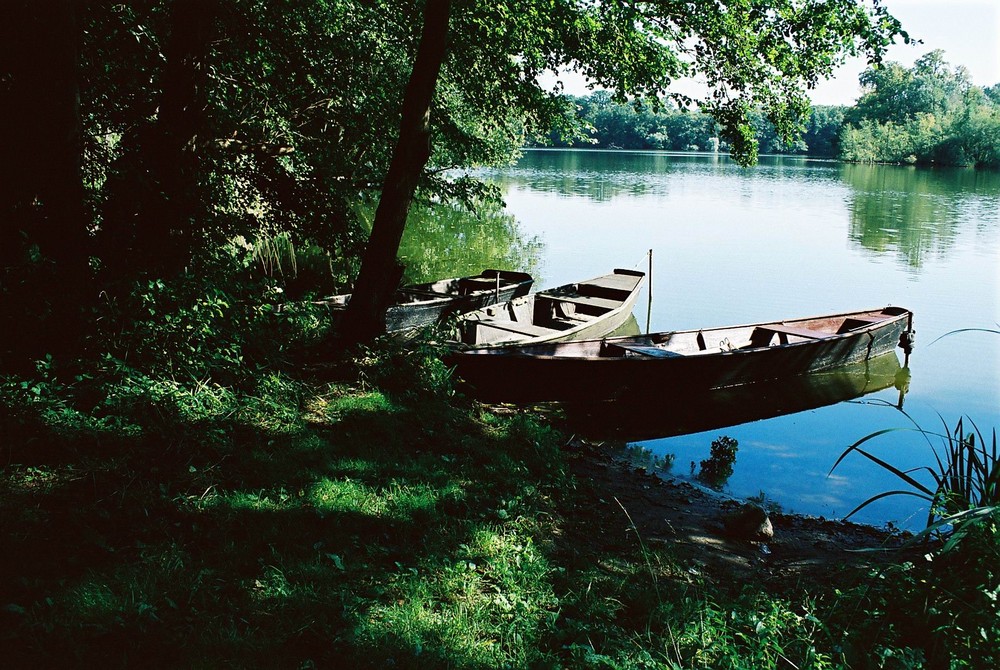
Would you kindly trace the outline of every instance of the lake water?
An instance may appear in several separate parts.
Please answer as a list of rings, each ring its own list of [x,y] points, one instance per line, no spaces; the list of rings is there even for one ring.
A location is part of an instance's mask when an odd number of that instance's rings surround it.
[[[486,174],[504,190],[508,212],[518,219],[524,239],[538,238],[536,289],[603,274],[613,267],[647,268],[646,250],[653,249],[652,306],[647,316],[646,296],[640,296],[636,316],[643,329],[648,318],[652,331],[699,328],[898,305],[914,310],[917,346],[908,363],[910,381],[901,412],[897,407],[901,391],[893,386],[852,400],[773,418],[672,437],[658,437],[646,427],[636,444],[659,455],[674,455],[673,473],[689,477],[692,464],[708,458],[711,442],[723,434],[739,441],[737,460],[723,491],[737,497],[764,495],[787,511],[837,518],[877,492],[907,487],[890,474],[855,453],[829,474],[832,465],[849,444],[880,429],[921,427],[939,432],[967,415],[987,434],[1000,424],[1000,334],[982,332],[945,333],[959,329],[1000,329],[1000,173],[852,165],[785,157],[762,157],[759,166],[743,170],[723,155],[541,150],[527,152],[515,167]],[[931,445],[940,449],[942,440],[898,430],[867,443],[873,453],[902,469],[934,464]],[[927,505],[911,496],[895,496],[874,503],[852,517],[866,523],[921,527]],[[666,408],[664,425],[687,410]],[[621,418],[620,434],[628,439],[629,421]],[[736,410],[732,420],[746,420]]]

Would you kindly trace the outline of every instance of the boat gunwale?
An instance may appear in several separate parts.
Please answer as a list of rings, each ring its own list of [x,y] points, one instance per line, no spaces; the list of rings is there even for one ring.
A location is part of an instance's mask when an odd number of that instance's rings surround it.
[[[672,331],[662,331],[635,336],[622,336],[560,342],[533,341],[521,343],[510,343],[506,346],[481,346],[455,352],[461,355],[493,355],[544,360],[570,360],[594,362],[598,361],[613,362],[631,361],[648,363],[659,361],[664,364],[678,359],[673,357],[660,358],[650,357],[628,358],[624,356],[576,355],[565,355],[525,352],[526,348],[551,344],[571,348],[585,349],[587,345],[615,344],[619,342],[633,341],[639,338],[665,335],[692,334],[722,330],[737,330],[823,319],[847,318],[862,314],[881,313],[889,309],[902,310],[899,314],[890,315],[885,319],[867,324],[844,333],[832,333],[823,338],[807,339],[775,345],[727,350],[708,350],[687,354],[679,354],[677,358],[700,358],[731,355],[746,355],[777,348],[785,349],[807,345],[815,346],[819,343],[837,341],[883,328],[902,319],[912,319],[913,312],[906,308],[890,305],[885,307],[832,314],[824,314],[792,319]]]
[[[635,303],[647,276],[644,271],[624,268],[614,268],[611,272],[585,280],[562,285],[527,294],[499,304],[509,304],[519,301],[533,300],[540,296],[546,299],[559,300],[558,296],[544,294],[567,286],[585,284],[607,277],[621,274],[637,277],[638,281],[618,306],[600,315],[596,318],[581,322],[573,327],[561,330],[553,329],[547,334],[516,341],[505,341],[475,345],[462,345],[465,349],[457,349],[458,352],[467,353],[477,351],[500,351],[531,346],[541,346],[554,343],[567,344],[578,342],[598,341],[596,339],[584,340],[572,340],[574,335],[596,325],[610,321],[621,315],[626,309],[630,312],[634,309]],[[489,305],[459,316],[459,321],[474,322],[483,320],[468,318],[472,315],[498,305]]]
[[[426,299],[416,300],[410,302],[390,304],[386,311],[436,305],[440,303],[467,299],[471,297],[478,297],[496,291],[495,287],[476,289],[463,294],[439,292],[428,289],[420,288],[443,282],[460,281],[464,279],[489,278],[482,275],[491,272],[498,272],[501,278],[500,290],[515,288],[526,283],[530,285],[534,280],[530,273],[510,270],[502,270],[489,268],[476,275],[469,275],[445,278],[431,282],[402,286],[395,290],[399,293],[426,296]],[[321,299],[312,301],[313,304],[325,306],[333,310],[346,310],[353,292],[330,295]],[[509,276],[507,280],[503,280],[504,274]]]

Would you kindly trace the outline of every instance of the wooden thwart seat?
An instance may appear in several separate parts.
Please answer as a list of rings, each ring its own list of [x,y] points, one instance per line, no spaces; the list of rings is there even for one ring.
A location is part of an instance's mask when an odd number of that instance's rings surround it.
[[[441,292],[424,289],[417,289],[405,288],[398,291],[399,294],[416,297],[417,298],[429,298],[433,299],[442,298],[455,298],[454,294],[445,292]]]
[[[833,336],[834,333],[827,332],[781,324],[770,324],[762,329],[769,330],[776,333],[795,336],[810,339],[820,339]]]
[[[846,319],[838,332],[843,333],[875,325],[884,321],[886,317],[882,316],[871,317],[871,316],[855,315]]]
[[[612,310],[622,306],[621,300],[615,300],[590,296],[563,296],[540,294],[538,295],[559,302],[606,310]]]
[[[460,286],[465,289],[471,291],[494,289],[497,287],[498,283],[495,279],[467,278],[460,279]],[[506,286],[506,282],[501,281],[499,284],[502,288]]]
[[[628,344],[608,343],[606,346],[606,351],[611,354],[615,354],[629,352],[648,357],[661,358],[670,358],[681,357],[684,355],[655,346],[632,344]]]
[[[779,335],[779,344],[788,344],[788,337],[792,336],[810,340],[815,339],[822,339],[835,336],[833,333],[782,324],[766,324],[754,328],[751,334],[749,348],[770,347],[775,334]]]
[[[552,329],[521,322],[509,321],[480,320],[475,322],[478,327],[487,327],[505,331],[534,337],[539,336],[546,335],[552,332]]]

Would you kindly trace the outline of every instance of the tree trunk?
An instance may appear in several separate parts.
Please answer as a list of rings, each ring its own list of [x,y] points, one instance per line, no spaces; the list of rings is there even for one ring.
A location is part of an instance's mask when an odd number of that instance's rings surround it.
[[[3,116],[0,156],[0,367],[20,370],[45,353],[67,358],[77,352],[83,336],[82,307],[94,297],[88,289],[90,277],[88,219],[82,172],[83,136],[80,112],[79,53],[82,39],[75,0],[19,1],[7,2],[0,10],[0,112]]]
[[[451,0],[427,0],[420,43],[403,101],[399,136],[384,184],[360,272],[344,321],[344,337],[347,342],[359,342],[368,340],[385,331],[384,317],[402,274],[402,268],[397,256],[409,209],[420,175],[430,156],[430,109],[440,69],[445,56]]]
[[[55,263],[57,273],[74,282],[85,277],[87,266],[87,243],[85,196],[82,178],[82,127],[80,115],[78,58],[81,39],[74,0],[50,0],[46,2],[13,2],[4,9],[3,61],[0,77],[3,81],[0,102],[7,120],[4,124],[4,154],[0,158],[3,197],[0,206],[4,264],[16,262],[15,253],[25,242],[38,244],[41,254]]]
[[[199,207],[198,179],[199,157],[196,148],[198,137],[205,129],[207,65],[214,29],[216,8],[214,2],[203,0],[175,0],[172,12],[166,66],[163,77],[161,102],[149,158],[155,165],[160,181],[162,206],[150,222],[153,226],[147,241],[147,249],[155,254],[169,253],[161,257],[161,264],[167,275],[180,271],[190,259]]]
[[[127,278],[142,271],[160,276],[170,276],[182,270],[191,259],[196,226],[203,217],[205,209],[198,179],[200,166],[198,144],[207,130],[205,118],[207,69],[218,6],[214,0],[174,0],[171,10],[170,32],[165,51],[166,63],[162,74],[158,113],[155,122],[130,138],[132,154],[120,161],[106,208],[102,233],[102,250],[111,279]]]

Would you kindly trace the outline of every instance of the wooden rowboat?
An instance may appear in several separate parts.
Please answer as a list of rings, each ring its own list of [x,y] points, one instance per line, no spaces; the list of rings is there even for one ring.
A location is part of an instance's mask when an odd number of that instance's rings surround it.
[[[908,353],[912,345],[912,312],[901,307],[889,308],[746,325],[569,342],[456,351],[446,358],[473,395],[484,400],[522,402],[550,400],[577,401],[605,400],[632,396],[641,397],[670,391],[721,388],[798,375],[864,361],[892,351],[898,344]]]
[[[487,348],[534,344],[601,337],[616,330],[630,319],[645,273],[633,270],[616,269],[611,273],[590,279],[534,293],[502,303],[471,311],[458,318],[452,343],[467,347]]]
[[[489,269],[473,276],[443,279],[433,282],[403,286],[397,290],[393,304],[387,309],[385,317],[387,332],[397,332],[432,325],[448,317],[477,309],[486,305],[505,302],[528,293],[533,282],[532,277],[528,273]],[[335,322],[341,318],[350,300],[351,293],[328,297],[315,303],[329,308]]]

